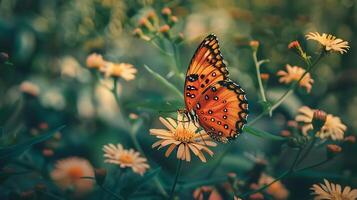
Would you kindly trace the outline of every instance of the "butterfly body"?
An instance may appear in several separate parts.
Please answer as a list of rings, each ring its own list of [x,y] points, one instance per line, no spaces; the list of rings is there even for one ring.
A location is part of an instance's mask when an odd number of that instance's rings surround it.
[[[248,104],[245,93],[239,85],[229,79],[229,73],[220,51],[218,41],[215,35],[211,34],[205,38],[197,49],[192,59],[186,74],[185,86],[184,91],[186,108],[185,113],[189,120],[202,126],[209,135],[215,140],[223,142],[236,138],[242,131],[243,126],[247,122],[248,108]]]

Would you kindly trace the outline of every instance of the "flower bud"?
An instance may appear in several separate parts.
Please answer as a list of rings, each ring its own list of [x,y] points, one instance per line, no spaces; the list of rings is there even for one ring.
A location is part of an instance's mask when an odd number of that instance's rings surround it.
[[[298,41],[295,40],[295,41],[290,42],[288,46],[289,49],[297,49],[301,48],[301,47]]]
[[[291,132],[288,130],[282,130],[280,133],[281,136],[286,137],[290,137],[291,136]]]
[[[354,143],[356,142],[356,137],[353,135],[351,135],[344,138],[344,140],[345,142]]]
[[[263,197],[262,193],[254,193],[256,194],[251,194],[249,197],[249,199],[254,200],[263,200],[264,199],[264,195]]]
[[[252,41],[251,40],[249,44],[253,51],[257,51],[259,46],[259,41],[255,40]]]
[[[287,126],[294,128],[298,128],[298,123],[297,122],[293,120],[290,120],[287,122]]]
[[[142,39],[146,41],[148,41],[151,39],[146,35],[144,34],[141,28],[137,28],[133,30],[133,35],[138,38]]]
[[[142,29],[143,28],[144,31],[146,31],[146,30],[151,32],[155,31],[155,29],[153,25],[148,19],[144,17],[145,18],[141,18],[139,21],[139,25]]]
[[[160,27],[159,32],[163,34],[165,37],[169,38],[170,37],[169,33],[170,29],[170,26],[168,25],[164,25]]]
[[[324,125],[326,121],[327,115],[324,111],[319,110],[315,110],[313,114],[312,125],[315,131],[317,132],[321,130],[321,129]]]
[[[52,157],[54,155],[54,151],[51,149],[46,148],[42,150],[42,152],[43,156],[48,157]]]
[[[140,38],[143,34],[143,32],[141,28],[135,28],[132,33],[134,36]]]
[[[44,122],[41,122],[38,126],[39,129],[43,130],[47,130],[49,128],[48,123]]]
[[[104,182],[107,174],[107,170],[103,168],[98,168],[96,169],[95,170],[95,179],[98,185],[102,185]]]
[[[161,15],[167,16],[171,16],[172,12],[170,8],[166,7],[164,8],[163,8],[161,12],[163,14]]]
[[[335,156],[341,152],[342,151],[342,147],[339,146],[334,144],[330,144],[326,146],[327,150],[327,154],[328,158],[331,158]]]
[[[263,81],[267,81],[269,79],[270,75],[267,73],[262,73],[261,72],[260,77]]]
[[[154,11],[150,11],[147,16],[148,20],[153,24],[157,23],[157,16],[155,12]]]
[[[177,16],[171,16],[170,19],[170,23],[173,24],[177,23],[178,21],[178,20]]]

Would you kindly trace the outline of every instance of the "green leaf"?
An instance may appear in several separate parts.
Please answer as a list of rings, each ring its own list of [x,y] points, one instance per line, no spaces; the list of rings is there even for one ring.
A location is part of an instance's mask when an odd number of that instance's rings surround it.
[[[0,160],[3,165],[5,161],[8,161],[8,158],[12,158],[18,156],[33,145],[44,141],[47,140],[52,137],[55,133],[65,127],[63,126],[59,127],[59,128],[52,130],[37,137],[35,137],[27,141],[16,144],[6,147],[0,148]]]
[[[270,139],[274,140],[278,140],[282,141],[287,139],[286,138],[276,135],[260,130],[254,128],[246,125],[246,127],[245,125],[243,131],[247,132],[253,135],[258,137]]]
[[[144,67],[154,78],[156,80],[161,84],[178,96],[179,98],[183,100],[183,95],[181,91],[180,91],[172,84],[159,74],[155,72],[146,65],[144,65]]]
[[[137,179],[132,181],[132,182],[126,184],[121,190],[121,194],[126,197],[132,194],[136,191],[142,186],[156,176],[161,172],[161,167],[159,167],[155,169],[148,172],[142,177],[137,178]]]

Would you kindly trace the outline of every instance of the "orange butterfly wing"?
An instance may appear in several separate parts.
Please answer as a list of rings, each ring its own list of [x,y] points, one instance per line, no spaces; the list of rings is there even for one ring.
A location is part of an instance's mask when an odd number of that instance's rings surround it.
[[[229,80],[223,80],[225,81],[220,81],[216,84],[207,88],[199,99],[197,103],[198,105],[196,111],[200,124],[212,138],[216,140],[221,142],[225,142],[228,140],[234,139],[241,133],[243,128],[247,121],[248,111],[248,102],[245,93],[241,87],[237,84]]]
[[[224,80],[228,77],[228,72],[219,48],[219,44],[217,39],[215,35],[211,34],[204,39],[197,49],[191,61],[187,71],[186,76],[184,92],[186,108],[187,110],[191,110],[195,108],[197,101],[201,95],[203,91],[211,85],[219,81]]]

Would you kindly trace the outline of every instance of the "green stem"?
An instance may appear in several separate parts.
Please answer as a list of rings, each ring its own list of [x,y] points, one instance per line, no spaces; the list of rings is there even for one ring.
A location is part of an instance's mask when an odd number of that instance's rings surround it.
[[[278,107],[292,94],[295,89],[295,87],[294,87],[290,89],[280,97],[276,103],[274,103],[274,105],[270,108],[269,112],[271,116],[272,114],[272,112]]]
[[[178,178],[180,174],[181,169],[183,160],[180,159],[179,162],[178,166],[177,166],[175,178],[172,186],[169,198],[169,200],[172,200],[174,196],[175,190],[177,184]]]
[[[174,42],[170,41],[173,51],[173,56],[175,64],[175,68],[177,75],[180,79],[180,80],[184,81],[185,78],[184,78],[183,74],[180,73],[180,65],[181,67],[179,56],[179,52],[177,48],[177,47]]]
[[[327,159],[323,161],[309,166],[301,168],[302,169],[298,169],[294,172],[298,172],[313,168],[317,167],[326,163],[330,161],[332,159]]]
[[[299,149],[298,153],[297,153],[293,162],[291,166],[288,171],[285,172],[275,179],[275,180],[268,184],[263,186],[256,190],[242,194],[242,195],[239,196],[244,199],[246,199],[244,198],[250,195],[253,194],[260,192],[264,190],[276,182],[286,177],[294,172],[294,168],[297,164],[299,156],[300,157],[302,150],[303,149]]]
[[[259,86],[260,92],[263,102],[266,102],[267,100],[265,95],[265,91],[263,85],[260,74],[261,74],[260,69],[261,63],[258,63],[257,56],[257,51],[253,51],[253,58],[255,65],[256,69],[256,73]]]
[[[168,53],[157,44],[152,40],[148,41],[157,49],[163,54],[167,56],[174,56],[172,54]]]
[[[266,114],[268,113],[272,116],[272,112],[284,102],[293,92],[298,86],[301,81],[305,76],[307,74],[312,71],[312,70],[314,67],[323,56],[325,55],[323,51],[322,51],[317,58],[313,63],[308,59],[304,59],[305,62],[307,66],[307,69],[299,79],[299,80],[295,82],[292,84],[291,85],[288,91],[287,91],[273,104],[269,110],[269,112],[264,111],[259,115],[258,116],[259,118],[255,120],[251,121],[255,123],[257,121]]]
[[[246,199],[246,197],[256,193],[260,192],[264,190],[276,182],[282,179],[291,174],[291,171],[289,170],[285,172],[275,179],[275,180],[268,184],[263,186],[256,190],[249,192],[245,193],[239,196],[243,199]]]
[[[119,108],[119,121],[121,121],[124,125],[123,129],[128,131],[133,144],[136,149],[144,156],[145,156],[144,151],[143,151],[139,142],[136,137],[136,133],[128,127],[131,127],[131,124],[125,120],[121,111],[122,107],[121,104],[117,91],[117,83],[118,79],[116,77],[114,80],[114,85],[112,90],[111,91],[113,94],[117,104]],[[154,179],[154,181],[162,195],[166,197],[167,196],[168,196],[160,181],[156,176]]]
[[[312,140],[307,149],[304,153],[299,160],[298,164],[299,163],[300,163],[305,159],[312,149],[316,142],[316,137],[314,136],[313,140]]]

